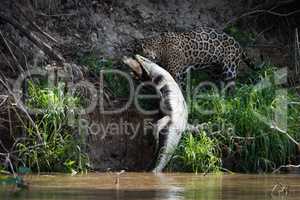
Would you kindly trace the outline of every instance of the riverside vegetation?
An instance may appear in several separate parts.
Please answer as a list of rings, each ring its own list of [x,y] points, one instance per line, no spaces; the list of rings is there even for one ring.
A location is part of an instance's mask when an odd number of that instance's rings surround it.
[[[299,131],[300,99],[295,91],[289,89],[286,97],[276,93],[281,87],[274,82],[275,67],[270,64],[264,64],[258,72],[251,72],[252,75],[237,82],[234,94],[230,95],[220,95],[216,91],[206,90],[201,92],[209,96],[209,100],[205,98],[194,99],[189,106],[189,117],[190,123],[196,122],[202,124],[198,133],[185,133],[169,166],[169,170],[196,172],[216,172],[222,170],[228,158],[236,164],[227,170],[250,172],[266,172],[271,171],[282,165],[295,162],[298,147],[286,135],[263,121],[259,120],[255,113],[270,117],[276,107],[276,102],[285,97],[288,105],[287,121],[288,125],[287,133],[296,140],[300,139]],[[76,108],[80,107],[82,97],[64,93],[63,83],[53,87],[47,87],[42,84],[30,82],[29,87],[27,105],[44,110],[43,115],[37,115],[34,119],[37,129],[25,122],[26,132],[26,137],[16,143],[16,149],[18,153],[18,160],[13,168],[25,167],[35,172],[51,172],[55,171],[75,173],[87,171],[89,166],[88,157],[85,153],[86,144],[83,137],[74,130],[79,127],[70,126],[65,114],[75,113]],[[257,89],[254,85],[264,80],[271,80],[267,88]],[[205,77],[195,73],[192,79],[193,87]],[[212,110],[209,114],[201,112],[207,109]],[[87,63],[90,67],[94,65],[95,58],[93,62]],[[3,166],[2,170],[9,170],[8,166]],[[121,87],[116,85],[111,86],[121,89],[127,85]],[[112,84],[119,84],[119,81],[113,81]],[[115,79],[118,77],[109,77]]]
[[[299,116],[300,118],[300,99],[298,94],[292,89],[287,90],[287,96],[276,92],[280,90],[281,86],[275,84],[274,76],[275,74],[275,67],[270,64],[264,64],[259,71],[255,72],[246,80],[240,80],[238,81],[233,95],[220,95],[218,92],[210,90],[202,91],[208,98],[196,99],[191,102],[190,109],[189,119],[191,123],[196,122],[203,124],[199,129],[199,133],[186,133],[174,156],[170,169],[173,165],[177,170],[179,165],[181,170],[197,172],[217,171],[223,168],[222,159],[225,165],[226,159],[230,158],[230,162],[235,163],[229,170],[248,172],[269,172],[276,169],[277,167],[295,162],[298,146],[289,137],[299,141],[300,137]],[[285,110],[278,110],[281,106],[277,103],[283,100],[287,103],[287,135],[277,127],[261,119],[257,114],[258,113],[270,120],[275,110],[280,113],[284,114]],[[267,80],[271,82],[266,88],[256,88],[256,84]],[[209,113],[202,112],[208,109],[212,112]],[[194,77],[195,80],[200,77]]]
[[[230,95],[222,95],[217,91],[206,89],[200,91],[203,98],[194,98],[189,105],[189,120],[191,124],[201,125],[196,133],[186,132],[183,137],[168,167],[169,171],[181,171],[201,173],[216,172],[227,170],[246,172],[270,172],[282,165],[295,163],[299,147],[291,140],[300,141],[300,129],[299,125],[300,109],[300,98],[296,91],[288,88],[286,94],[276,93],[283,88],[275,82],[276,68],[271,64],[261,64],[259,71],[251,72],[237,81],[234,93]],[[28,98],[25,102],[29,108],[42,109],[43,113],[35,115],[33,119],[36,127],[25,121],[22,122],[26,136],[16,140],[15,147],[16,159],[11,161],[10,165],[1,165],[1,174],[20,173],[17,171],[36,172],[66,172],[70,173],[87,172],[89,168],[89,159],[85,151],[87,147],[83,136],[77,131],[79,127],[74,126],[66,116],[71,114],[74,121],[78,117],[75,110],[82,106],[85,97],[76,93],[72,94],[65,92],[65,85],[60,82],[55,86],[50,87],[42,82],[28,82]],[[273,111],[281,112],[277,103],[284,99],[287,105],[287,133],[258,118],[257,113],[271,120]],[[128,86],[124,78],[109,74],[104,79],[109,82],[108,89],[114,92],[113,97],[126,97]],[[82,59],[82,63],[88,66],[91,72],[98,73],[102,69],[112,69],[113,65],[111,61],[99,60],[92,55]],[[193,73],[191,80],[193,90],[200,82],[206,80],[208,75],[203,72]],[[22,179],[18,176],[6,178],[1,177],[0,182],[10,184],[12,183],[22,185]],[[259,88],[256,84],[268,80],[267,87]],[[209,113],[203,112],[210,109]]]

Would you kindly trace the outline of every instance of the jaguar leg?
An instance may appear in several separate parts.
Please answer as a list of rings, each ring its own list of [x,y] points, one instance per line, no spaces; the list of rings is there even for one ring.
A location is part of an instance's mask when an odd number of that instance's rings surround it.
[[[189,80],[191,77],[191,73],[199,69],[194,65],[192,65],[183,68],[177,73],[176,77],[176,81],[179,85],[182,91],[185,93],[188,91],[190,91],[192,86],[191,85],[191,80]]]
[[[180,71],[176,73],[175,80],[179,86],[182,91],[186,91],[186,85],[187,87],[186,80],[186,72],[182,71]]]

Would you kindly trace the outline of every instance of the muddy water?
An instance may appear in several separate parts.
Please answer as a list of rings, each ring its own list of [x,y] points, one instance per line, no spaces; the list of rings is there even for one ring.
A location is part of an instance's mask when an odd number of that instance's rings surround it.
[[[76,176],[62,175],[48,175],[32,176],[26,177],[26,181],[30,183],[29,190],[16,191],[12,188],[0,186],[0,199],[10,199],[63,200],[72,199],[76,200],[80,199],[99,200],[116,200],[120,199],[129,200],[138,200],[142,199],[151,200],[166,199],[171,200],[188,199],[211,200],[283,200],[300,200],[300,175],[271,175],[206,175],[208,176],[189,174],[170,174],[156,175],[148,173],[126,173],[121,175],[119,180],[112,174],[101,174],[95,173],[92,174]],[[277,184],[277,187],[273,187]]]

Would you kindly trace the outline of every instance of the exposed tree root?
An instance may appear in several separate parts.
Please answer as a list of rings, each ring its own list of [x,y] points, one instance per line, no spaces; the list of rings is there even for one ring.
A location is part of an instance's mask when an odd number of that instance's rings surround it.
[[[20,33],[24,35],[38,47],[51,58],[55,60],[60,64],[63,64],[65,61],[65,59],[58,53],[48,44],[43,41],[30,30],[23,25],[22,25],[14,19],[11,17],[7,15],[2,12],[0,12],[0,20],[6,22],[10,24],[16,29],[20,31]]]

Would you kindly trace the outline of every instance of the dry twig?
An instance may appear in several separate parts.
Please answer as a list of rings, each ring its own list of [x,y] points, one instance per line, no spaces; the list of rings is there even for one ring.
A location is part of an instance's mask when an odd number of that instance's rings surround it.
[[[53,42],[58,43],[58,41],[53,37],[44,31],[33,21],[26,15],[26,13],[22,7],[22,6],[17,3],[16,2],[16,6],[22,15],[32,26],[34,28],[44,36],[48,39]],[[33,10],[30,11],[33,12]]]
[[[51,58],[55,60],[60,64],[63,64],[65,61],[65,59],[58,53],[48,44],[44,42],[37,36],[31,31],[11,17],[1,12],[0,13],[0,20],[1,20],[10,24],[18,30],[23,34],[38,47],[43,51]]]
[[[6,79],[3,79],[3,74],[1,79],[0,77],[0,82],[6,89],[10,95],[11,96],[12,96],[15,102],[14,101],[14,105],[15,105],[25,114],[29,121],[36,130],[38,138],[39,138],[40,142],[44,141],[43,140],[41,136],[41,133],[39,131],[38,126],[37,126],[32,118],[24,106],[20,101],[20,98],[13,92],[5,81],[4,80]]]
[[[20,64],[17,59],[13,53],[13,52],[10,47],[2,33],[0,29],[0,35],[2,40],[10,54],[14,62],[14,65],[18,67],[19,69],[23,69],[22,68]],[[14,73],[16,72],[12,66],[10,65],[9,65],[11,69]],[[3,56],[5,56],[4,53]]]

